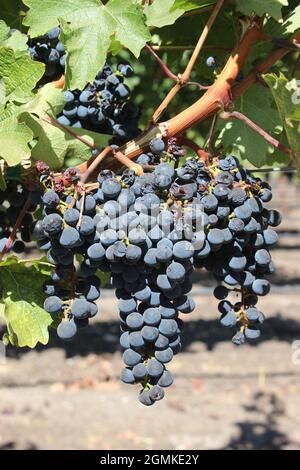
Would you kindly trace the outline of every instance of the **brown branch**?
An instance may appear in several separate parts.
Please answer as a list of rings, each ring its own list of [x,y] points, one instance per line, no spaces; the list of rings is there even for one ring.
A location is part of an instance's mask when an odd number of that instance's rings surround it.
[[[176,83],[166,96],[163,101],[155,111],[152,116],[151,123],[156,123],[159,119],[161,115],[166,109],[170,103],[176,95],[180,90],[181,89],[181,85],[180,83]]]
[[[231,89],[237,76],[249,54],[252,47],[258,40],[261,33],[263,23],[263,19],[256,19],[251,26],[245,33],[241,41],[231,55],[226,64],[223,70],[216,81],[206,92],[201,98],[188,108],[169,120],[155,125],[151,127],[134,140],[130,141],[120,149],[122,153],[132,160],[148,149],[150,141],[156,137],[172,137],[180,135],[190,128],[218,112],[221,107],[227,107],[232,100],[232,96]],[[115,161],[109,161],[107,167],[114,169],[118,168]],[[254,80],[247,86],[249,87],[256,81],[256,77],[254,73]],[[272,57],[271,66],[274,63]],[[244,82],[240,82],[240,85]]]
[[[152,48],[150,45],[146,44],[144,48],[154,57],[161,67],[166,76],[170,78],[174,81],[177,81],[178,78],[177,77],[168,67],[164,62]]]
[[[255,19],[251,27],[245,32],[240,42],[232,53],[218,78],[214,83],[199,100],[176,116],[172,118],[168,121],[157,124],[151,127],[134,140],[130,141],[119,150],[130,159],[134,159],[149,148],[149,142],[155,137],[167,136],[172,137],[180,135],[188,129],[210,117],[217,113],[222,107],[226,109],[232,101],[240,96],[250,88],[257,82],[257,74],[265,73],[268,70],[278,61],[282,59],[290,50],[282,48],[274,51],[243,80],[233,87],[234,82],[239,72],[243,67],[246,60],[253,46],[260,38],[263,23],[263,19]],[[107,163],[106,168],[118,169],[117,161],[114,158]],[[294,37],[300,41],[300,33]]]
[[[102,162],[109,154],[113,152],[113,148],[109,146],[104,149],[104,150],[100,152],[81,176],[79,181],[83,184],[85,184],[89,179],[96,169],[99,167]]]
[[[0,254],[0,261],[2,260],[4,255],[8,252],[14,240],[18,230],[21,224],[23,219],[32,203],[31,199],[29,196],[19,214],[14,226],[12,232],[8,238],[8,239],[1,253]]]
[[[62,130],[81,142],[82,143],[92,149],[98,148],[95,144],[91,144],[88,140],[83,137],[78,135],[73,131],[67,127],[58,122],[56,119],[49,115],[47,115],[49,119],[47,119],[43,117],[40,118],[41,120]]]
[[[136,175],[141,176],[144,174],[142,166],[134,162],[122,153],[123,152],[117,151],[114,155],[115,158],[124,166],[135,172]]]
[[[233,119],[237,119],[243,122],[257,133],[273,146],[291,157],[293,152],[287,147],[264,130],[255,123],[245,115],[237,111],[229,112],[225,112],[220,113],[220,117],[227,120]]]
[[[163,101],[153,114],[152,119],[152,123],[158,122],[159,118],[182,87],[184,85],[188,82],[193,68],[198,57],[210,30],[225,0],[218,0],[213,9],[212,13],[207,22],[204,28],[194,49],[191,57],[187,65],[185,70],[182,75],[178,75],[177,82],[164,99]]]
[[[200,36],[196,46],[191,57],[183,74],[182,75],[181,80],[183,83],[188,81],[190,77],[192,70],[199,55],[206,39],[210,30],[216,19],[225,0],[218,0],[213,9],[212,13],[207,22]]]
[[[217,119],[217,114],[215,114],[212,119],[212,122],[209,131],[206,147],[207,147],[210,154],[211,155],[213,155],[213,150],[212,146],[213,142],[213,138],[215,131]]]
[[[226,109],[228,105],[232,102],[232,94],[231,89],[238,74],[242,68],[249,54],[252,47],[257,41],[261,32],[263,24],[263,19],[254,20],[254,21],[244,35],[241,41],[231,55],[219,76],[214,83],[199,100],[176,116],[164,123],[168,130],[168,136],[172,137],[185,131],[196,124],[213,115],[222,107]]]
[[[144,48],[154,57],[161,67],[166,76],[174,81],[178,82],[178,77],[169,69],[167,65],[156,53],[150,45],[146,44]],[[188,81],[190,82],[185,83],[184,86],[192,85],[197,87],[201,90],[206,90],[210,87],[199,84],[201,83],[196,82]]]
[[[289,49],[294,50],[298,50],[300,49],[300,45],[298,41],[296,39],[288,40],[284,38],[273,37],[263,33],[260,39],[266,42],[268,42],[280,47]]]
[[[77,223],[76,227],[78,230],[81,226],[83,216],[84,212],[85,203],[86,197],[86,193],[84,190],[82,193],[81,201],[81,205],[79,219]]]
[[[211,85],[207,86],[205,86],[197,82],[190,81],[188,82],[183,86],[195,86],[201,90],[201,91],[206,90],[208,90]]]
[[[286,55],[291,51],[286,48],[279,48],[271,53],[269,56],[250,72],[243,80],[233,87],[232,93],[233,95],[233,99],[239,98],[243,94],[253,85],[257,82],[257,76],[258,76],[266,72],[275,64],[279,61]],[[297,33],[293,39],[300,40],[300,33]]]
[[[197,143],[190,139],[185,136],[179,135],[177,139],[177,140],[179,144],[187,147],[194,151],[198,156],[199,158],[200,159],[207,163],[209,160],[210,155],[201,148]]]

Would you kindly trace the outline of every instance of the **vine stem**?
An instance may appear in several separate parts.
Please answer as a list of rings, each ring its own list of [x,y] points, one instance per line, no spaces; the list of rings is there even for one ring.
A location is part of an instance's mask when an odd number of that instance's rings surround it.
[[[220,117],[227,120],[237,119],[243,122],[252,129],[256,132],[268,142],[276,148],[288,155],[292,157],[292,151],[287,147],[264,130],[245,115],[237,111],[228,112],[224,111],[225,112],[220,113]]]
[[[19,214],[14,226],[12,232],[8,238],[8,239],[1,253],[0,254],[0,261],[2,260],[4,255],[7,253],[11,246],[15,238],[17,232],[21,224],[23,219],[29,208],[32,203],[30,197],[26,200],[26,201],[20,213]]]
[[[215,130],[216,126],[217,119],[217,115],[216,113],[213,117],[211,125],[209,131],[206,147],[207,147],[210,154],[212,155],[213,153],[212,143]]]
[[[169,120],[152,126],[135,139],[126,143],[120,150],[125,155],[132,160],[148,149],[151,139],[163,136],[164,138],[177,136],[183,134],[186,130],[203,121],[218,112],[220,108],[225,107],[234,99],[238,98],[256,83],[258,74],[264,73],[268,70],[277,62],[290,52],[287,48],[280,48],[274,51],[263,61],[256,67],[240,82],[233,87],[234,81],[248,56],[253,45],[258,41],[261,34],[263,23],[263,18],[255,18],[250,28],[248,28],[240,42],[232,53],[218,78],[202,97],[189,107]],[[114,159],[107,162],[106,168],[117,169],[116,160]],[[293,37],[300,41],[300,32]]]
[[[133,170],[136,175],[141,176],[144,174],[143,167],[140,165],[134,162],[122,153],[123,152],[118,151],[116,152],[115,152],[114,156],[121,164],[125,166],[131,170]]]
[[[182,82],[186,82],[189,80],[192,70],[199,55],[206,39],[211,28],[220,11],[221,7],[223,6],[224,0],[218,0],[213,9],[212,13],[207,22],[200,36],[196,46],[189,61],[185,70],[181,77]]]
[[[170,78],[174,81],[177,81],[177,76],[169,69],[167,65],[158,55],[153,49],[150,45],[146,44],[145,47],[146,50],[154,57],[161,67],[166,76]]]
[[[209,89],[211,85],[207,86],[205,86],[197,82],[191,81],[187,82],[184,86],[190,86],[188,85],[195,86],[201,90],[207,90]]]
[[[152,119],[152,123],[156,123],[159,119],[161,115],[165,110],[176,95],[180,90],[189,80],[192,70],[199,55],[206,39],[211,28],[225,0],[218,0],[213,9],[212,13],[207,22],[204,28],[194,49],[190,59],[183,74],[177,77],[177,82],[174,86],[169,92],[163,101],[153,114]]]
[[[204,95],[189,107],[169,120],[152,126],[134,140],[128,142],[119,150],[130,159],[134,159],[149,148],[149,142],[156,137],[170,138],[175,136],[182,135],[185,131],[213,115],[232,101],[232,86],[236,77],[243,66],[248,56],[253,45],[258,41],[263,24],[263,18],[256,18],[243,36],[243,38],[232,53],[219,76],[212,86],[208,89]],[[251,87],[252,84],[256,82],[256,71],[251,78],[247,80],[247,85],[244,91]],[[272,56],[268,64],[270,68],[277,61],[277,57]],[[116,169],[115,161],[109,161],[106,167],[112,169]],[[284,53],[288,53],[285,48]]]
[[[269,56],[250,72],[240,83],[233,87],[232,92],[233,99],[239,98],[246,91],[253,85],[257,82],[257,77],[262,74],[269,70],[272,66],[280,60],[291,51],[286,48],[279,48],[271,53]],[[300,39],[300,33],[297,33],[293,38],[299,41]]]
[[[178,77],[171,71],[167,65],[156,53],[150,45],[146,44],[145,49],[149,51],[149,52],[157,61],[161,67],[166,76],[174,81],[178,82]],[[205,86],[197,82],[188,81],[184,86],[192,85],[197,87],[201,90],[206,90],[210,87],[209,86]]]
[[[293,50],[299,50],[300,46],[299,42],[295,39],[289,40],[287,40],[283,38],[273,37],[268,35],[262,32],[261,39],[262,40],[266,42],[269,42],[278,46],[281,47]]]
[[[85,189],[82,193],[81,205],[79,218],[76,228],[77,226],[77,229],[81,227],[82,220],[84,211],[86,196],[86,194]]]
[[[48,116],[49,119],[42,117],[41,120],[58,128],[69,134],[76,139],[80,141],[80,142],[94,150],[96,148],[95,144],[91,144],[88,140],[83,137],[78,135],[73,131],[67,127],[62,124],[61,124],[54,118],[49,115]]]
[[[200,159],[206,163],[208,163],[210,155],[201,148],[197,143],[190,139],[185,136],[180,135],[178,138],[178,142],[182,145],[187,147],[191,149],[198,155],[199,159]]]
[[[85,184],[89,179],[95,170],[99,167],[102,162],[109,154],[113,152],[113,151],[112,147],[108,146],[104,150],[100,152],[80,177],[80,183]]]
[[[167,128],[168,136],[172,137],[187,130],[194,125],[215,114],[221,108],[226,108],[232,101],[232,86],[237,76],[249,54],[252,47],[258,39],[263,25],[263,19],[255,18],[238,45],[229,58],[222,71],[214,83],[198,101],[168,121],[164,123]]]

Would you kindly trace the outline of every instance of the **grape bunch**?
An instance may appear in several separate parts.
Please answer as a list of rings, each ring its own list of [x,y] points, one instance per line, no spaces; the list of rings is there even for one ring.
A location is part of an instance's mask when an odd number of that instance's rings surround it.
[[[45,74],[45,78],[53,80],[61,76],[64,72],[66,61],[66,52],[62,43],[59,39],[60,29],[59,27],[55,27],[45,35],[33,38],[29,38],[28,43],[29,52],[32,59],[43,63],[46,65]]]
[[[136,137],[141,131],[138,126],[140,115],[140,108],[131,100],[129,87],[124,83],[125,79],[133,76],[133,70],[130,64],[123,60],[119,62],[115,71],[106,63],[93,82],[88,84],[81,90],[69,90],[65,92],[66,105],[62,111],[56,118],[61,125],[81,128],[100,133],[112,135],[111,144],[120,145]],[[46,64],[45,78],[53,80],[64,73],[66,61],[66,52],[62,43],[59,39],[60,27],[55,27],[45,35],[28,39],[28,45],[31,58]]]
[[[120,145],[134,138],[141,132],[138,127],[138,121],[140,114],[140,109],[130,98],[130,88],[124,83],[124,79],[133,75],[133,69],[128,63],[119,63],[115,72],[112,69],[107,63],[97,75],[93,83],[88,83],[83,90],[74,90],[65,92],[66,105],[62,112],[58,117],[58,122],[66,126],[71,126],[77,128],[82,128],[104,134],[108,134],[113,136],[112,143]]]
[[[33,234],[41,251],[47,251],[47,260],[55,266],[49,280],[44,284],[44,291],[47,297],[44,303],[45,310],[52,315],[58,316],[61,320],[57,330],[58,336],[63,339],[70,340],[76,335],[77,329],[87,325],[90,318],[98,314],[98,308],[95,302],[100,296],[100,279],[95,275],[98,268],[103,269],[98,262],[92,263],[87,256],[87,249],[98,239],[95,228],[96,204],[96,199],[91,195],[80,194],[81,189],[78,185],[78,169],[70,168],[63,173],[62,177],[53,177],[47,166],[39,162],[37,166],[41,176],[41,180],[45,190],[42,199],[42,208],[43,218],[36,222]],[[76,200],[75,194],[79,195]]]
[[[96,302],[100,296],[99,271],[110,273],[110,284],[114,288],[118,302],[121,335],[120,339],[125,367],[121,374],[122,382],[141,385],[139,401],[148,407],[165,396],[164,389],[172,384],[173,376],[166,366],[181,349],[181,336],[184,324],[181,316],[192,312],[196,306],[189,294],[192,288],[191,276],[195,268],[204,268],[212,273],[220,283],[213,292],[219,302],[222,326],[237,328],[232,340],[236,344],[258,338],[264,315],[257,307],[258,297],[269,293],[270,285],[267,276],[275,271],[269,250],[277,241],[277,233],[271,228],[280,224],[280,213],[265,207],[272,195],[270,186],[239,167],[237,159],[231,156],[216,158],[207,163],[198,158],[188,158],[179,166],[184,152],[174,138],[166,142],[159,137],[150,141],[149,152],[139,156],[136,162],[149,171],[137,176],[133,170],[127,168],[115,173],[107,169],[99,171],[96,184],[82,185],[76,168],[70,168],[58,176],[41,163],[37,164],[44,193],[42,198],[43,218],[36,222],[33,234],[41,250],[46,250],[48,260],[55,266],[50,280],[45,283],[46,298],[44,307],[46,311],[59,318],[58,335],[64,339],[72,339],[79,327],[85,327],[98,310]],[[233,303],[229,297],[241,297]]]
[[[204,191],[201,200],[205,213],[204,225],[206,229],[206,240],[203,249],[194,255],[194,265],[198,268],[204,268],[211,271],[220,284],[214,291],[215,296],[219,301],[219,310],[221,314],[221,324],[227,327],[235,327],[237,330],[233,337],[233,343],[242,344],[246,339],[257,339],[260,335],[259,327],[264,320],[264,315],[257,308],[258,297],[268,294],[270,290],[270,284],[266,276],[274,273],[275,268],[268,250],[278,242],[278,234],[272,229],[281,223],[281,215],[275,210],[270,210],[263,206],[272,199],[272,193],[269,184],[252,176],[246,171],[239,168],[237,159],[231,156],[227,156],[204,170],[198,177],[198,182]],[[239,301],[234,304],[226,298],[235,294],[239,295]]]

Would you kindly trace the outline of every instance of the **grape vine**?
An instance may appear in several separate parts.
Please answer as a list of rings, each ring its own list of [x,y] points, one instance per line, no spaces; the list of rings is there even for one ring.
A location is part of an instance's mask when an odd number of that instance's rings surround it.
[[[215,292],[222,326],[233,329],[232,342],[237,345],[259,338],[264,317],[257,300],[271,291],[269,277],[275,270],[269,250],[279,241],[275,228],[281,223],[281,215],[270,207],[272,192],[270,185],[245,168],[250,162],[259,167],[270,161],[271,156],[299,170],[299,104],[297,100],[297,70],[299,43],[299,7],[289,6],[286,10],[262,1],[259,8],[253,0],[246,7],[237,2],[216,1],[208,10],[198,6],[194,16],[205,15],[205,27],[196,33],[191,54],[179,60],[183,73],[173,72],[172,52],[184,49],[177,41],[175,20],[185,22],[185,13],[194,11],[193,2],[180,2],[181,7],[155,2],[112,1],[90,8],[94,20],[86,24],[81,2],[76,0],[73,15],[62,5],[51,10],[35,0],[30,0],[20,30],[15,30],[7,17],[0,17],[0,154],[2,158],[0,176],[0,278],[4,316],[8,328],[3,340],[16,346],[25,346],[48,341],[48,328],[51,323],[62,340],[70,340],[101,311],[101,292],[104,274],[117,299],[124,367],[120,377],[125,384],[139,384],[139,401],[147,407],[162,399],[174,379],[168,365],[180,350],[185,316],[194,310],[196,304],[191,296],[194,269],[206,269],[216,278]],[[27,295],[24,291],[13,305],[5,285],[8,271],[17,282],[29,271],[40,279]],[[207,37],[217,35],[218,26],[226,19],[240,39],[236,44],[232,38],[203,54]],[[251,102],[250,110],[256,106],[270,112],[274,121],[264,129],[262,116],[244,114],[247,105],[239,106],[241,95],[246,102],[252,91],[256,90],[258,104]],[[27,310],[32,327],[30,343],[15,317],[21,307]],[[38,260],[22,259],[34,242],[41,254]],[[281,60],[285,61],[279,76],[268,71]],[[245,150],[244,141],[250,142],[249,134],[260,147]],[[279,18],[277,38],[267,34]],[[258,42],[266,45],[262,55],[255,49]],[[42,328],[34,328],[38,316],[43,317]],[[176,103],[181,96],[185,96],[182,111]],[[186,93],[194,88],[202,95],[195,101],[195,92]],[[292,72],[288,79],[282,72],[290,67]],[[130,58],[130,51],[137,57],[142,49],[140,60]],[[201,126],[198,136],[190,130]],[[122,16],[122,28],[114,19]],[[231,129],[238,129],[233,141]],[[170,43],[164,46],[166,34]]]

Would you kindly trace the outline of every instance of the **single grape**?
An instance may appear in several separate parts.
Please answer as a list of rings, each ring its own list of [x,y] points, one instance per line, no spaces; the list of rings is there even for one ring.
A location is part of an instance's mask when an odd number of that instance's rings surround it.
[[[57,332],[58,336],[62,339],[68,341],[68,340],[72,340],[75,336],[77,332],[77,327],[76,323],[72,320],[64,320],[58,325]]]
[[[173,357],[173,351],[170,347],[168,348],[163,350],[159,350],[155,351],[155,357],[159,362],[163,363],[167,363],[171,361]]]
[[[52,295],[45,300],[44,304],[44,308],[48,313],[52,314],[56,314],[60,312],[62,307],[62,302],[60,298],[58,296]]]
[[[123,354],[123,360],[126,365],[126,366],[133,367],[139,363],[141,362],[142,357],[139,353],[131,349],[126,349]]]
[[[128,367],[127,367],[123,369],[120,376],[121,381],[127,384],[134,384],[135,382],[135,377],[134,377],[132,369]]]
[[[162,387],[168,387],[172,385],[173,383],[173,377],[170,371],[165,370],[160,378],[158,382],[158,385]]]
[[[155,358],[152,358],[147,364],[147,371],[149,376],[154,378],[158,378],[162,375],[164,370],[164,366]]]
[[[150,399],[154,401],[158,401],[164,398],[165,393],[163,389],[158,385],[154,385],[150,390],[149,395]]]

